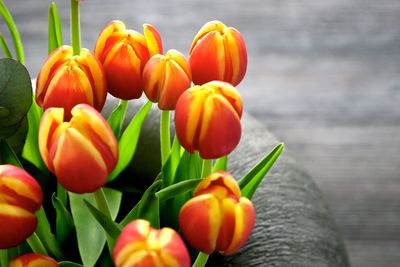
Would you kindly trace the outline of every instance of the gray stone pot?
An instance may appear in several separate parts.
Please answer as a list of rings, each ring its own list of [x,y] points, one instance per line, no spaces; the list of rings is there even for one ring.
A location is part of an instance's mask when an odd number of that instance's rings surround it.
[[[278,160],[254,195],[253,202],[256,208],[256,221],[254,230],[249,240],[243,248],[234,255],[227,257],[223,257],[216,254],[211,257],[207,266],[302,266],[306,267],[323,266],[349,266],[347,255],[343,242],[327,207],[319,190],[313,181],[289,155],[286,148]],[[255,119],[248,114],[244,114],[242,121],[243,130],[240,144],[229,157],[228,170],[236,177],[242,176],[267,153],[273,149],[279,142],[272,134]],[[160,168],[159,147],[159,110],[153,108],[142,129],[137,152],[127,172],[144,179],[154,178]],[[130,101],[126,117],[130,119],[144,102],[140,101]],[[109,98],[103,111],[104,114],[109,114],[118,103],[116,99]]]

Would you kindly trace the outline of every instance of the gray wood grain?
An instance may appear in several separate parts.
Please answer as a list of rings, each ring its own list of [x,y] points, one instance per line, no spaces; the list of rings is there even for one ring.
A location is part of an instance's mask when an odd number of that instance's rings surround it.
[[[400,2],[396,0],[327,0],[323,1],[309,0],[298,1],[294,0],[228,0],[216,1],[206,0],[138,1],[120,0],[116,1],[96,0],[82,1],[82,45],[92,49],[99,30],[111,19],[122,19],[129,27],[140,30],[143,22],[153,23],[160,31],[166,48],[177,48],[184,52],[188,50],[191,38],[204,22],[211,19],[218,19],[241,30],[247,41],[249,56],[249,68],[245,80],[239,87],[245,101],[245,109],[256,117],[286,144],[301,166],[316,180],[324,195],[344,236],[353,266],[399,266],[400,258],[400,66]],[[46,6],[49,1],[38,0],[20,1],[5,0],[17,22],[26,46],[26,62],[31,74],[36,75],[46,55]],[[57,1],[65,27],[64,38],[68,44],[68,1]],[[4,25],[0,24],[0,31],[4,33]]]

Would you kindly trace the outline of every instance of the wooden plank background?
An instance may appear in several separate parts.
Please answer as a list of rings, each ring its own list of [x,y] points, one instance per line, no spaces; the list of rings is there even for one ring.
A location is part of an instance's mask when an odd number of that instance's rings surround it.
[[[400,266],[400,1],[396,0],[301,0],[220,0],[128,1],[87,0],[82,2],[82,45],[93,49],[99,30],[112,19],[121,19],[131,28],[141,31],[141,23],[148,22],[153,24],[161,31],[166,49],[175,48],[187,53],[191,40],[202,24],[209,20],[218,19],[239,29],[246,39],[249,53],[249,66],[247,76],[239,88],[243,96],[246,110],[257,117],[277,136],[287,144],[287,148],[313,177],[321,188],[345,239],[352,266],[371,266],[389,267]],[[40,0],[18,1],[5,0],[15,18],[25,43],[26,63],[32,76],[36,75],[47,54],[46,31],[47,1]],[[57,1],[65,27],[64,32],[65,43],[69,43],[68,24],[68,1]],[[1,24],[1,32],[5,33],[5,25]]]

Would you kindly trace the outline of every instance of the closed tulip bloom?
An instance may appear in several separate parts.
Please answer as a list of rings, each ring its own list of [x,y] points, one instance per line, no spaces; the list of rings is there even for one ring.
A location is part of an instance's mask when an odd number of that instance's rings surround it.
[[[150,267],[190,267],[190,257],[188,251],[179,235],[174,230],[170,228],[155,229],[151,227],[149,222],[141,219],[138,219],[128,224],[122,231],[116,242],[113,254],[114,263],[116,267],[139,267],[143,266]]]
[[[48,169],[55,174],[60,184],[68,190],[75,193],[89,193],[95,191],[104,185],[110,172],[114,169],[118,159],[118,145],[115,136],[105,120],[100,113],[90,106],[85,104],[81,104],[74,107],[71,111],[72,117],[70,121],[65,121],[63,108],[51,108],[45,111],[40,122],[39,133],[39,147],[41,155]]]
[[[159,54],[153,56],[146,64],[143,73],[143,87],[147,98],[153,102],[158,102],[158,107],[162,110],[174,110],[178,99],[182,93],[190,87],[191,83],[191,75],[189,66],[183,54],[175,50],[169,50],[164,56]]]
[[[240,140],[241,132],[241,124],[240,120],[242,113],[242,102],[241,97],[235,88],[228,83],[216,81],[212,81],[201,86],[195,86],[184,92],[179,99],[176,106],[175,117],[175,123],[176,133],[182,146],[191,153],[198,151],[203,159],[215,159],[227,155],[236,147]]]
[[[124,23],[120,21],[112,21],[101,32],[97,40],[95,50],[95,54],[102,64],[105,72],[109,92],[114,96],[126,100],[139,98],[143,92],[141,77],[144,66],[152,55],[162,53],[162,45],[160,35],[152,25],[144,24],[144,35],[132,30],[127,30]]]
[[[73,107],[78,104],[83,103],[90,105],[100,111],[104,105],[107,92],[105,78],[101,64],[89,50],[82,48],[80,55],[73,55],[73,48],[65,45],[58,48],[50,54],[43,66],[36,80],[36,102],[45,109],[52,107],[61,107],[65,109],[65,116],[70,119],[70,112]]]
[[[195,190],[193,198],[186,203],[181,209],[179,217],[179,223],[184,237],[193,247],[207,254],[217,251],[224,255],[230,255],[236,251],[245,244],[254,226],[255,218],[255,213],[253,205],[251,201],[245,197],[241,197],[241,193],[238,185],[234,178],[228,173],[221,171],[212,174],[199,183]]]
[[[202,27],[195,37],[192,43],[189,54],[190,54],[189,61],[192,71],[193,82],[200,85],[213,80],[219,80],[228,82],[235,86],[239,84],[244,77],[247,66],[247,56],[246,45],[240,32],[234,28],[228,27],[219,21],[210,21]]]
[[[50,257],[36,253],[30,253],[20,256],[16,257],[10,261],[9,266],[10,267],[59,267],[59,265],[55,260]]]
[[[41,208],[43,197],[41,188],[35,179],[25,171],[12,165],[0,165],[0,245],[0,249],[4,249],[16,246],[30,236],[35,231],[37,224],[37,219],[34,213]]]

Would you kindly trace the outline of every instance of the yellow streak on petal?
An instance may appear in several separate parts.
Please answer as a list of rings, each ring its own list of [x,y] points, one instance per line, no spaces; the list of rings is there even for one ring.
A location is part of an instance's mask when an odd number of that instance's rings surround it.
[[[179,66],[185,73],[188,78],[191,79],[191,74],[190,67],[184,55],[180,52],[176,50],[172,49],[166,53],[167,58],[168,57],[174,62],[179,65]]]
[[[154,26],[153,26],[149,24],[145,24],[143,25],[145,40],[146,38],[146,42],[150,57],[157,54],[161,54],[163,51],[161,38],[159,33]]]
[[[30,199],[37,203],[40,203],[40,195],[34,194],[36,193],[31,190],[31,187],[27,186],[20,180],[16,179],[12,177],[1,177],[0,180],[0,185],[2,185],[2,184],[16,192],[19,195]]]
[[[103,51],[108,38],[114,34],[116,32],[120,31],[124,32],[126,28],[124,23],[121,21],[115,20],[111,22],[102,30],[96,42],[95,53],[96,57],[100,58],[101,54]]]
[[[129,44],[121,42],[113,47],[107,55],[105,60],[103,64],[103,66],[107,66],[111,61],[116,60],[122,60],[130,62],[128,63],[123,65],[130,65],[134,67],[135,69],[140,70],[141,62],[141,60],[135,52],[133,48]],[[126,49],[128,54],[129,55],[125,58],[116,58],[116,55],[119,54],[121,49]]]
[[[235,36],[231,33],[234,29],[229,28],[224,36],[226,43],[226,47],[229,52],[229,56],[230,62],[232,66],[232,76],[231,80],[233,84],[237,84],[238,78],[240,67],[241,62],[240,61],[240,56],[239,58],[240,53],[239,48],[236,42]]]
[[[26,217],[24,218],[30,217],[34,217],[35,215],[28,211],[22,208],[12,205],[4,203],[0,203],[0,214],[9,216],[22,217]]]
[[[28,264],[28,266],[26,267],[54,267],[59,266],[54,264],[54,263],[47,260],[41,259],[37,259],[32,261]]]
[[[226,28],[226,25],[221,22],[217,20],[213,20],[215,21],[210,21],[208,22],[204,25],[202,27],[196,35],[192,43],[189,54],[191,54],[192,51],[194,47],[201,38],[206,34],[212,31],[215,31],[222,32],[223,29]]]
[[[140,262],[146,257],[148,256],[149,252],[143,249],[143,250],[136,251],[132,252],[127,259],[123,264],[118,264],[117,262],[117,267],[122,266],[120,267],[125,267],[140,266]]]
[[[120,250],[116,259],[116,266],[121,266],[126,263],[131,256],[133,254],[137,251],[144,250],[142,251],[146,250],[146,243],[141,241],[137,241],[139,242],[133,242],[128,245],[127,245]]]
[[[187,143],[192,144],[193,144],[193,142],[194,136],[197,130],[197,128],[200,122],[201,115],[204,111],[202,110],[205,109],[204,102],[205,98],[211,93],[207,90],[205,90],[200,86],[195,86],[190,89],[187,91],[191,91],[188,96],[193,99],[188,103],[190,104],[188,118],[188,122],[186,131],[187,133],[186,137],[187,139]],[[205,108],[209,110],[209,107]]]

